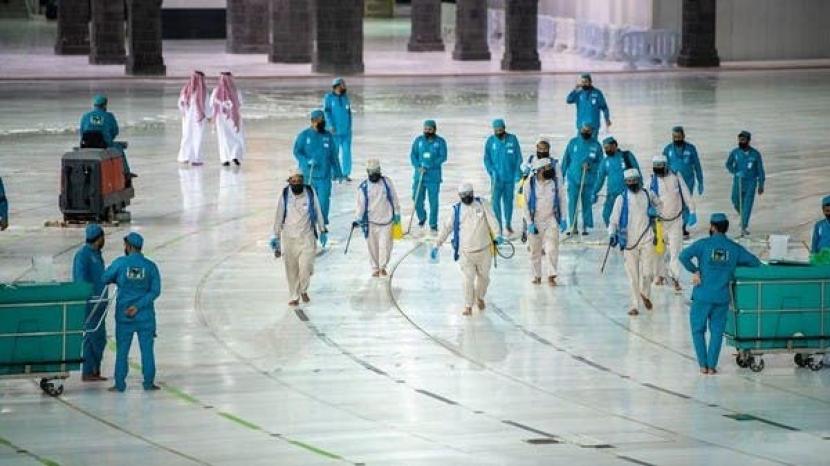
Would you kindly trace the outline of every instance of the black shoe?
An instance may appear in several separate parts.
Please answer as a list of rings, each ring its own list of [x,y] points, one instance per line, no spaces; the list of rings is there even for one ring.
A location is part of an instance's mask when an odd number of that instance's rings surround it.
[[[228,167],[230,166],[230,162],[225,162],[221,164],[223,165],[221,166]]]
[[[424,227],[426,222],[424,221],[425,222],[420,222],[419,221],[418,226],[422,228]]]
[[[147,391],[152,391],[161,390],[161,387],[157,385],[153,384],[154,385],[146,386],[145,385],[144,390]]]
[[[582,235],[585,236],[589,235],[589,232],[586,230],[582,232]]]
[[[237,159],[233,159],[233,162],[236,166],[240,166],[241,165],[239,160]]]

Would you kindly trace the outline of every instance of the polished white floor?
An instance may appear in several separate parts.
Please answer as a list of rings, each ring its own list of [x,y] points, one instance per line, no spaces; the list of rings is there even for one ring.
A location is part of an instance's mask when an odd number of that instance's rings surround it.
[[[526,251],[520,246],[514,259],[498,261],[485,311],[467,319],[460,315],[460,275],[446,248],[438,264],[429,264],[422,238],[397,242],[391,280],[372,279],[364,243],[356,237],[347,256],[342,254],[354,208],[356,183],[335,186],[331,246],[319,257],[310,292],[313,301],[299,312],[288,307],[282,266],[266,248],[277,194],[292,163],[291,143],[329,82],[323,78],[281,82],[243,81],[249,153],[240,170],[219,167],[214,134],[207,139],[207,165],[194,169],[175,164],[180,130],[175,104],[179,82],[4,83],[0,88],[0,169],[12,207],[12,228],[0,234],[0,280],[28,279],[31,256],[52,256],[59,276],[67,278],[72,252],[82,242],[82,230],[46,228],[43,221],[57,219],[59,156],[77,142],[72,130],[92,94],[105,90],[122,125],[132,165],[139,174],[132,225],[108,229],[107,261],[119,255],[121,237],[131,228],[146,236],[146,253],[159,264],[163,277],[157,356],[161,393],[144,393],[134,366],[124,394],[107,393],[105,384],[82,384],[74,373],[60,399],[45,397],[32,381],[0,381],[0,464],[192,464],[551,465],[652,464],[656,465],[771,464],[825,465],[830,461],[830,371],[797,370],[788,355],[768,355],[762,374],[738,369],[725,347],[718,377],[699,376],[688,336],[688,299],[661,288],[655,292],[655,309],[633,319],[626,315],[627,290],[620,257],[614,252],[605,275],[599,275],[603,235],[563,246],[561,287],[531,286]],[[757,201],[749,247],[763,255],[765,235],[780,232],[793,236],[792,258],[803,258],[811,224],[820,216],[819,199],[830,191],[825,113],[830,101],[830,71],[769,71],[713,74],[595,76],[611,104],[614,135],[646,165],[670,138],[670,127],[682,123],[703,156],[707,193],[699,202],[699,218],[729,208],[729,179],[722,166],[739,130],[749,129],[765,158],[768,175],[767,194]],[[573,132],[573,110],[564,103],[572,77],[351,79],[351,91],[356,111],[355,172],[358,177],[367,158],[378,156],[404,196],[410,188],[409,145],[424,118],[435,118],[451,149],[441,198],[445,206],[454,201],[457,183],[469,179],[486,195],[481,149],[491,118],[503,115],[528,152],[539,134],[549,135],[558,154]],[[106,372],[111,373],[113,352],[106,352]],[[411,211],[411,201],[403,199],[405,216]]]

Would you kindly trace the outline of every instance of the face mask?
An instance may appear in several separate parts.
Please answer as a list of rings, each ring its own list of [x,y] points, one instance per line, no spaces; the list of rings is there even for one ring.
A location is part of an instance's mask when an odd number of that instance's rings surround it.
[[[291,191],[296,195],[300,195],[304,190],[304,186],[301,184],[291,184],[290,187],[291,187]]]
[[[674,140],[673,142],[675,146],[682,146],[684,144],[684,140],[680,139],[682,140]]]
[[[582,89],[587,91],[587,90],[591,89],[592,85],[590,84],[583,84],[581,87]]]
[[[537,151],[536,156],[537,154],[537,158],[548,158],[549,156],[549,152],[541,152]]]
[[[586,133],[582,132],[584,133],[580,133],[582,138],[586,140],[587,140],[591,139],[592,135],[592,133]]]
[[[616,151],[605,151],[605,154],[608,156],[614,156],[616,153]]]
[[[635,193],[639,191],[640,189],[640,188],[639,184],[628,184],[626,185],[629,190]]]
[[[713,236],[715,232],[715,230],[714,229],[710,229],[709,232],[709,236]]]
[[[747,142],[739,142],[738,146],[742,149],[746,149],[749,145],[749,143]]]
[[[461,196],[461,200],[465,205],[469,205],[473,203],[474,197],[472,194],[467,195]]]
[[[552,169],[547,169],[542,172],[542,178],[546,180],[550,180],[554,178],[555,174],[554,170]]]
[[[325,129],[325,121],[322,121],[315,124],[315,127],[318,132],[323,132]]]
[[[341,89],[340,93],[341,95],[345,95],[347,93],[347,89],[343,88],[344,89]]]
[[[369,174],[368,178],[370,182],[374,183],[378,182],[381,178],[381,174],[379,173],[372,173],[370,174]]]
[[[129,255],[129,250],[125,248],[124,251],[124,255],[127,256]]]
[[[666,169],[664,168],[654,168],[653,170],[656,176],[662,177],[666,175]]]
[[[825,214],[826,219],[829,221],[830,221],[830,214]]]
[[[425,137],[430,138],[434,135],[434,133],[425,131],[424,134]]]

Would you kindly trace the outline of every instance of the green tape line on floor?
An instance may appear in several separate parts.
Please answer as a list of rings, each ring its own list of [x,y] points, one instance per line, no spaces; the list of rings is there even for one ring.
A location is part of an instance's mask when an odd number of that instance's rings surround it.
[[[263,429],[257,425],[238,417],[226,412],[218,412],[219,415],[238,424],[253,430],[261,431]]]
[[[288,442],[292,444],[300,447],[320,455],[326,457],[333,459],[337,459],[339,460],[344,459],[340,456],[324,450],[302,442],[295,440],[288,440]]]
[[[14,450],[19,454],[25,455],[33,459],[46,466],[60,466],[59,463],[49,459],[43,458],[29,451],[14,444],[6,438],[0,437],[0,444],[8,447]]]

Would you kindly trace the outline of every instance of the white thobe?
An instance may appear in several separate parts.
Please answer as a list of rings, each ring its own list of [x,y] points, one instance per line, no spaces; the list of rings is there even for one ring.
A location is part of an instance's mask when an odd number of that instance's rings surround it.
[[[362,189],[358,186],[357,193],[357,202],[355,218],[356,222],[362,222],[366,208],[368,206],[368,236],[366,238],[370,259],[374,273],[384,269],[388,264],[393,246],[392,235],[392,223],[393,215],[400,212],[400,207],[398,197],[391,179],[384,177],[376,183],[367,180],[368,205]],[[384,179],[389,189],[389,197],[384,184]]]
[[[216,126],[220,161],[223,163],[232,161],[233,159],[242,160],[245,153],[245,140],[243,123],[240,118],[239,128],[236,128],[234,121],[222,111],[218,111],[214,117]],[[233,103],[229,100],[222,102],[218,102],[219,107],[230,109]],[[214,90],[211,95],[210,102],[212,108],[217,103],[216,96],[218,90]],[[242,106],[242,97],[240,92],[237,99]]]
[[[202,149],[204,132],[207,126],[208,119],[212,117],[212,108],[209,97],[205,97],[205,114],[201,121],[199,120],[198,109],[196,103],[197,95],[192,95],[188,106],[186,102],[180,97],[178,104],[179,109],[182,116],[182,135],[177,162],[184,163],[201,164],[203,161],[203,154]]]
[[[498,233],[498,224],[489,203],[474,201],[470,206],[461,203],[459,229],[459,263],[464,279],[464,291],[465,307],[470,308],[478,301],[484,299],[490,281],[489,276],[493,252],[493,239]],[[436,246],[440,247],[453,232],[454,215],[451,210],[441,229]]]
[[[316,240],[309,212],[309,197],[307,191],[297,196],[289,188],[286,194],[288,202],[284,202],[282,193],[278,200],[275,218],[274,235],[280,239],[283,261],[291,300],[299,300],[302,294],[307,292],[312,274],[316,250]],[[322,212],[315,195],[314,202],[314,208],[316,212],[316,226],[317,232],[321,232],[324,226]]]

